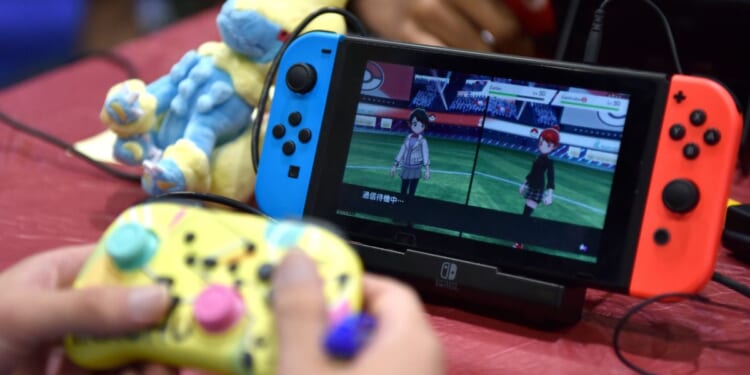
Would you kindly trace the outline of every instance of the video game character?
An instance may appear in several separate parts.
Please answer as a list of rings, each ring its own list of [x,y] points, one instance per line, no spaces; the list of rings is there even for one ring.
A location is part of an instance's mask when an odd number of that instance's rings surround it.
[[[421,108],[416,108],[409,114],[409,126],[412,132],[405,139],[396,157],[393,165],[390,171],[391,176],[395,175],[397,167],[401,166],[400,178],[402,179],[401,194],[407,194],[414,197],[419,180],[422,176],[422,166],[425,166],[424,175],[424,179],[429,181],[430,175],[430,165],[429,150],[427,142],[423,135],[431,119],[425,110]]]
[[[553,192],[555,187],[554,180],[554,165],[553,160],[549,158],[549,154],[559,146],[560,141],[559,126],[553,125],[551,128],[547,128],[540,132],[537,145],[539,153],[519,190],[520,195],[525,198],[525,203],[523,212],[523,216],[530,216],[540,203],[547,205],[552,204],[553,198]],[[523,248],[523,244],[519,243],[515,243],[513,248]],[[545,181],[545,172],[546,174],[546,184]]]

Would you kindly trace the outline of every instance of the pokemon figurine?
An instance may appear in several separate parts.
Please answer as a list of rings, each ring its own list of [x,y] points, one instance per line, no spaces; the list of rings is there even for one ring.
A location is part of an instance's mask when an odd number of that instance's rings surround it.
[[[114,158],[126,165],[143,165],[142,187],[150,195],[179,191],[207,192],[245,201],[252,196],[255,180],[251,156],[251,118],[258,101],[270,63],[291,31],[309,14],[325,6],[344,7],[347,0],[227,0],[216,18],[222,41],[204,43],[198,49],[187,52],[168,74],[147,85],[141,80],[133,79],[117,84],[109,90],[100,115],[101,120],[118,136],[114,145]],[[341,33],[345,32],[345,21],[336,14],[325,14],[315,19],[305,30],[321,29]]]

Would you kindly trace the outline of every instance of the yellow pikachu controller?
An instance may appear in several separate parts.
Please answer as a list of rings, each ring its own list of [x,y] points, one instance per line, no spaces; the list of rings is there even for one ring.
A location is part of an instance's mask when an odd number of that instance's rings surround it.
[[[81,366],[92,369],[109,369],[133,362],[148,361],[186,368],[200,369],[222,374],[273,374],[276,361],[276,338],[269,301],[272,290],[270,279],[276,265],[289,249],[300,249],[315,260],[324,283],[324,291],[329,311],[330,328],[325,339],[325,349],[334,357],[350,358],[363,345],[375,324],[371,317],[360,313],[362,301],[362,265],[356,254],[346,242],[325,229],[303,222],[273,222],[259,216],[167,203],[150,203],[128,209],[107,230],[75,282],[75,289],[103,285],[139,286],[157,283],[166,283],[173,298],[173,304],[166,318],[158,326],[123,337],[68,336],[64,345],[70,359]]]

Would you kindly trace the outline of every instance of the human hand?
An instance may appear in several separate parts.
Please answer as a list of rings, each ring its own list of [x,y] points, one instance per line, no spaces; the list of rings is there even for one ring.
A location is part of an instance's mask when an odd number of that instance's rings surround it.
[[[528,188],[528,186],[525,181],[520,187],[519,190],[519,194],[522,196],[524,196]]]
[[[547,189],[544,194],[542,200],[544,205],[549,205],[552,203],[553,199],[553,189]]]
[[[277,371],[278,375],[301,374],[327,374],[335,372],[352,375],[377,374],[403,374],[416,375],[445,373],[441,346],[414,291],[394,280],[373,275],[364,275],[364,298],[367,312],[374,316],[377,322],[369,341],[352,361],[343,363],[332,359],[325,353],[322,342],[327,326],[327,315],[322,288],[322,281],[311,259],[299,251],[293,251],[287,255],[274,273],[273,308],[279,340],[279,360]]]
[[[430,169],[428,165],[425,169],[424,175],[424,179],[427,180],[431,179],[430,178]]]
[[[123,334],[136,331],[157,323],[167,311],[169,301],[167,290],[162,286],[131,288],[111,286],[71,290],[71,286],[81,268],[93,250],[94,246],[78,246],[49,251],[29,257],[0,273],[0,373],[41,374],[86,374],[87,372],[68,362],[60,345],[67,334],[110,335]],[[166,374],[172,371],[156,364],[121,369],[123,373]]]
[[[396,166],[392,166],[390,170],[390,175],[391,177],[395,176],[396,170]]]
[[[514,12],[500,0],[383,0],[379,1],[363,0],[351,0],[350,4],[353,10],[371,30],[383,38],[422,44],[453,47],[478,51],[503,53],[529,56],[534,54],[534,45],[533,38],[525,32]]]

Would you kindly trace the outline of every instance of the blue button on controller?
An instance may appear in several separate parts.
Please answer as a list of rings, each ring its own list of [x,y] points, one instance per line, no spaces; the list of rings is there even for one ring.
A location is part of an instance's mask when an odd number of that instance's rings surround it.
[[[105,246],[107,252],[119,269],[125,271],[129,271],[141,268],[144,265],[153,257],[157,250],[159,242],[157,237],[152,232],[140,225],[135,223],[127,223],[116,228],[112,234],[106,239]]]

